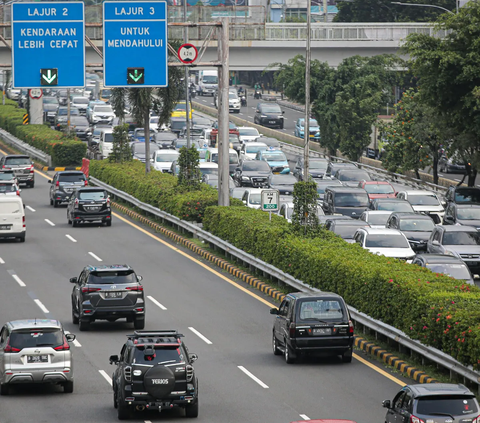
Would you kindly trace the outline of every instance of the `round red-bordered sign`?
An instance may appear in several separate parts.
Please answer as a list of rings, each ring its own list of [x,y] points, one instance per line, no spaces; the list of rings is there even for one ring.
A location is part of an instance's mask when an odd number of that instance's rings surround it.
[[[34,99],[38,99],[42,97],[43,94],[43,90],[42,89],[34,88],[29,90],[29,94],[30,98]]]
[[[181,45],[178,50],[178,56],[180,61],[186,64],[190,64],[192,63],[197,59],[198,55],[198,51],[196,47],[192,44],[188,43]]]

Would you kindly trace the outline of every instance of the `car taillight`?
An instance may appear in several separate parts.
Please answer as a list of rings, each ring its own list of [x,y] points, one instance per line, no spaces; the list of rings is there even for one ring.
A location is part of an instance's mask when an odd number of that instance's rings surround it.
[[[424,420],[421,419],[413,415],[411,415],[410,418],[410,423],[425,423]]]
[[[290,337],[295,337],[296,327],[295,323],[291,323],[289,327],[289,333]]]
[[[352,321],[350,319],[349,322],[349,334],[352,335],[354,334],[354,326]]]
[[[86,186],[88,185],[88,181],[86,179],[84,182],[85,187]]]
[[[26,227],[25,220],[25,216],[22,217],[23,227],[25,228]]]
[[[33,165],[29,168],[30,172],[30,173],[34,173],[34,166]]]
[[[107,207],[110,207],[110,198],[107,197],[107,199],[106,203]]]
[[[56,187],[59,187],[59,181],[56,182]]]
[[[478,416],[474,419],[473,419],[472,423],[480,423],[480,416]]]
[[[18,189],[16,192],[17,197],[18,196],[20,196],[20,192]]]
[[[75,199],[74,207],[77,208],[78,208],[79,202],[78,198]]]
[[[60,346],[54,347],[53,349],[57,351],[62,351],[71,349],[70,348],[70,344],[69,346],[68,342],[64,336],[64,343]]]
[[[84,287],[82,287],[82,293],[87,293],[96,292],[101,290],[101,288]]]
[[[4,349],[4,353],[8,353],[19,352],[22,350],[17,348],[12,347],[8,344],[7,344]]]
[[[143,286],[141,285],[138,286],[126,287],[127,290],[132,291],[143,291]]]

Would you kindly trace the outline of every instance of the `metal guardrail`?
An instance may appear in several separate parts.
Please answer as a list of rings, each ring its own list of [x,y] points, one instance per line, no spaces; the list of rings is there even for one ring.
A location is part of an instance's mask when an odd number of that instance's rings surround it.
[[[126,193],[106,184],[94,177],[90,177],[89,181],[94,184],[105,189],[110,193],[144,211],[161,218],[203,240],[234,257],[255,268],[270,275],[289,286],[299,291],[306,292],[319,292],[319,290],[310,286],[275,267],[245,252],[204,230],[192,223],[184,221],[157,208],[145,203]],[[391,326],[370,317],[349,306],[352,318],[360,324],[366,326],[374,331],[394,340],[400,344],[439,365],[450,370],[451,374],[456,374],[476,384],[480,384],[480,373],[476,372],[471,367],[467,367],[438,349],[426,346],[418,341],[410,339],[405,333]]]
[[[40,150],[34,147],[33,147],[17,138],[6,131],[0,128],[0,139],[4,142],[21,151],[22,153],[27,154],[32,158],[36,159],[50,166],[52,165],[52,161],[51,156]]]

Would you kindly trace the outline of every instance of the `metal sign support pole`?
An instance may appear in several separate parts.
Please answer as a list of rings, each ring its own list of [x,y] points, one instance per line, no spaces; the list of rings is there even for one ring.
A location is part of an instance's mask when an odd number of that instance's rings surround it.
[[[271,222],[272,213],[273,212],[269,211],[269,219]]]
[[[188,80],[189,72],[189,67],[185,65],[185,85],[186,117],[186,130],[187,148],[191,148],[190,129],[190,110],[189,97],[190,99],[189,92],[189,84]],[[187,0],[183,0],[183,4],[184,22],[187,22]],[[187,25],[184,29],[184,44],[188,43],[188,31],[189,27]]]
[[[69,137],[70,133],[70,123],[71,113],[70,94],[70,89],[67,89],[67,134]]]
[[[219,62],[223,65],[219,67],[218,90],[218,134],[219,170],[218,199],[219,206],[229,206],[229,112],[229,100],[228,96],[229,78],[229,25],[228,18],[222,19],[222,25],[219,30],[218,43],[218,56]]]
[[[309,128],[310,112],[310,77],[311,41],[311,0],[307,0],[307,29],[306,52],[306,59],[305,88],[305,110],[304,133],[304,180],[309,182],[309,144],[310,132]]]
[[[2,89],[3,95],[2,100],[2,104],[5,105],[6,87],[7,83],[6,78],[6,70],[4,70],[2,71],[3,75],[3,85]]]

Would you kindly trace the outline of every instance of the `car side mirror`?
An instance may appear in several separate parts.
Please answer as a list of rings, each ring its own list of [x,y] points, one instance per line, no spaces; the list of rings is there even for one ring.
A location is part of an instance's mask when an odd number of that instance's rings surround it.
[[[74,278],[70,278],[70,283],[77,283],[78,280],[77,277],[72,277]]]
[[[190,353],[189,356],[189,358],[191,362],[196,362],[194,361],[198,360],[198,355],[194,353]]]
[[[76,339],[76,335],[69,333],[67,334],[65,334],[65,336],[68,342],[71,342],[75,340]]]
[[[282,110],[282,114],[285,114],[285,111]]]
[[[246,200],[242,200],[243,204],[247,205],[247,201]]]
[[[143,276],[139,275],[137,275],[137,281],[139,282],[143,280]]]
[[[111,355],[109,358],[110,365],[111,364],[118,364],[119,360],[120,362],[118,355]]]
[[[50,180],[46,181],[50,184],[52,183],[52,180]]]
[[[433,245],[439,246],[440,244],[438,240],[433,240],[432,242],[432,246]]]
[[[280,311],[276,308],[271,308],[270,310],[270,314],[274,315],[278,315],[278,311]]]
[[[391,401],[389,400],[385,400],[382,402],[382,406],[385,408],[386,408],[390,409],[391,407]]]

